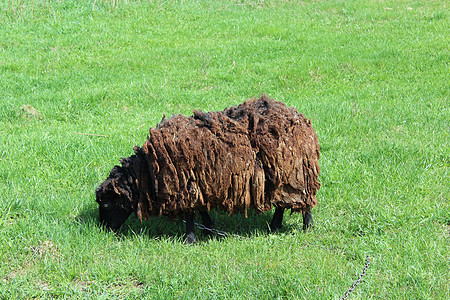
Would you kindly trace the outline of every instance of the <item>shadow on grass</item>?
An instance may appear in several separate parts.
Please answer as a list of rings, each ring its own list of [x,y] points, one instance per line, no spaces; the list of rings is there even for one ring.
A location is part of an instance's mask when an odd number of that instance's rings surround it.
[[[248,218],[241,214],[237,214],[230,216],[222,211],[212,210],[209,213],[215,223],[215,228],[228,234],[249,237],[256,235],[261,235],[270,234],[268,231],[268,225],[272,219],[274,210],[258,215],[253,211],[248,211]],[[166,217],[162,216],[158,217],[153,217],[146,221],[141,222],[137,217],[132,214],[122,226],[117,233],[120,236],[145,236],[154,239],[168,238],[183,239],[185,231],[185,224],[181,218],[170,220]],[[80,224],[95,224],[100,228],[101,226],[98,214],[98,209],[90,207],[82,210],[78,215],[76,219]],[[199,242],[213,238],[219,238],[220,236],[214,234],[210,235],[203,234],[202,230],[197,228],[195,232]],[[284,225],[278,232],[288,232],[292,227],[288,225]],[[196,218],[196,222],[202,224],[201,216],[197,213]],[[290,214],[287,211],[285,215]]]

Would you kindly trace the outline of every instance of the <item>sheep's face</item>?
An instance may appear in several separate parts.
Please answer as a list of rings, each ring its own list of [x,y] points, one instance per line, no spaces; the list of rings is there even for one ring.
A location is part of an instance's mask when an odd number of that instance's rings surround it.
[[[96,200],[99,205],[99,213],[100,221],[105,227],[114,231],[120,228],[120,227],[126,220],[132,212],[132,209],[128,198],[123,195],[119,194],[115,192],[111,183],[106,182],[97,189],[96,194],[97,199]]]

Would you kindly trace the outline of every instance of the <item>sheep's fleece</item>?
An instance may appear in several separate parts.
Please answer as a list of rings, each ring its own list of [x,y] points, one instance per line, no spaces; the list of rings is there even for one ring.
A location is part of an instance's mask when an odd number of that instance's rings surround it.
[[[117,178],[113,188],[120,194],[128,195],[127,199],[131,199],[132,206],[141,220],[147,220],[150,216],[163,215],[174,217],[185,212],[218,208],[231,214],[241,212],[247,215],[247,209],[255,209],[258,213],[270,210],[272,205],[298,212],[311,208],[317,204],[316,193],[320,186],[318,181],[319,169],[319,146],[317,136],[309,120],[292,108],[280,102],[268,98],[264,95],[259,99],[252,99],[236,107],[231,107],[219,112],[207,112],[195,111],[193,116],[187,117],[180,114],[161,121],[156,128],[151,128],[147,140],[142,147],[134,147],[135,155],[121,160],[123,173],[126,178]],[[110,178],[117,176],[112,170]]]

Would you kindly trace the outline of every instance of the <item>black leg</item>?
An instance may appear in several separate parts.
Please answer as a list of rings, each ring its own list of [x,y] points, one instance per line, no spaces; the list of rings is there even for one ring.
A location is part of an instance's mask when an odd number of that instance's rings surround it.
[[[214,222],[211,218],[208,212],[209,211],[200,211],[200,214],[202,218],[203,225],[208,228],[214,228]],[[212,233],[212,232],[206,229],[204,229],[203,232],[206,235],[208,235]]]
[[[185,213],[186,228],[185,243],[187,244],[191,244],[195,242],[196,240],[196,238],[194,232],[194,223],[195,213],[191,212],[193,213]]]
[[[306,231],[313,229],[314,226],[313,221],[312,215],[310,211],[310,209],[309,207],[303,210],[303,230]]]
[[[281,228],[282,227],[282,223],[284,211],[284,208],[278,207],[276,207],[275,214],[274,212],[273,218],[270,224],[270,231],[274,231]]]

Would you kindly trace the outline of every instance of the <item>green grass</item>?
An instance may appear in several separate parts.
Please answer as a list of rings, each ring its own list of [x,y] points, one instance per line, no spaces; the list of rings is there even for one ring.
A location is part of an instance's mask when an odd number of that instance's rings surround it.
[[[365,278],[350,297],[354,299],[446,299],[449,294],[449,193],[449,49],[448,10],[444,1],[228,1],[105,1],[31,1],[0,1],[0,246],[0,298],[157,299],[339,299],[361,272],[367,254],[372,262]],[[313,210],[316,230],[303,234],[301,216],[285,214],[285,227],[277,234],[265,233],[272,214],[229,217],[219,212],[212,212],[220,229],[249,237],[243,240],[235,238],[211,239],[198,233],[199,243],[190,247],[182,244],[183,223],[157,218],[143,224],[130,217],[119,238],[99,228],[94,191],[120,157],[131,156],[133,145],[143,145],[149,127],[155,126],[163,115],[191,114],[193,109],[220,110],[263,93],[298,109],[312,120],[321,144],[319,205]]]

